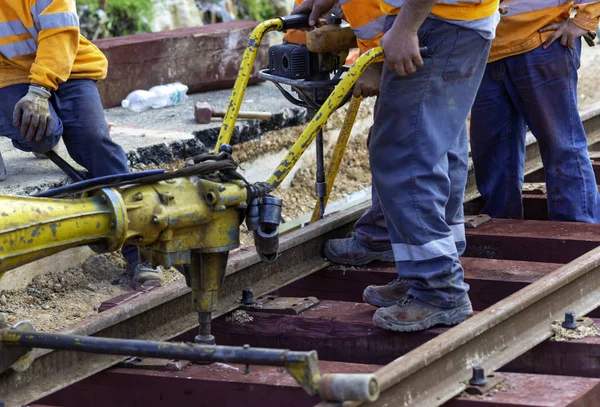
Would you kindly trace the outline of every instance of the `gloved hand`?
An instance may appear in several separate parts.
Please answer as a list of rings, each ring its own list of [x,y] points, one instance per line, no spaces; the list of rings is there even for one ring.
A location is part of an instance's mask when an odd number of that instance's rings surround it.
[[[383,66],[383,62],[370,64],[354,85],[353,94],[354,97],[362,97],[364,98],[372,96],[379,96],[379,91]]]
[[[45,137],[50,136],[53,126],[53,120],[50,111],[49,105],[50,91],[37,86],[30,86],[28,92],[16,105],[13,114],[13,125],[20,128],[20,136],[30,143],[35,137],[35,141],[39,142]]]
[[[551,24],[539,30],[540,33],[551,31],[556,31],[543,43],[543,48],[546,49],[556,41],[559,39],[562,46],[568,46],[572,49],[576,48],[574,42],[577,38],[582,37],[588,34],[588,30],[581,28],[574,23],[572,17],[563,22]]]

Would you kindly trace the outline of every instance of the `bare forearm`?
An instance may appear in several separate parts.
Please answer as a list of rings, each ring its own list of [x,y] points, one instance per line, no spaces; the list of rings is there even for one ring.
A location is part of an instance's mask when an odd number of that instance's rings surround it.
[[[394,23],[393,28],[395,30],[401,29],[402,31],[407,32],[416,33],[430,13],[437,0],[405,0],[405,1]]]

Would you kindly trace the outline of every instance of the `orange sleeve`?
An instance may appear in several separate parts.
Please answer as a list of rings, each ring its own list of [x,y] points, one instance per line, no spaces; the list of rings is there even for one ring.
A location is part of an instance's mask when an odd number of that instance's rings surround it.
[[[576,25],[583,29],[591,31],[596,31],[598,27],[600,18],[600,2],[594,2],[590,3],[578,4],[573,7],[578,11],[573,20]]]
[[[31,68],[29,78],[32,82],[56,90],[59,84],[68,81],[79,47],[79,24],[74,0],[54,0],[46,7],[42,9],[42,1],[32,1],[32,15],[39,30],[38,39],[38,48],[35,60]]]

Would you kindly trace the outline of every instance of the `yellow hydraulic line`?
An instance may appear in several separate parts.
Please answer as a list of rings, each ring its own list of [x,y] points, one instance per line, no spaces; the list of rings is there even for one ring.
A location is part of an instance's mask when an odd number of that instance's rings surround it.
[[[248,42],[248,46],[244,52],[239,71],[222,124],[217,142],[215,146],[214,152],[218,154],[221,144],[227,144],[230,142],[241,105],[251,74],[255,59],[262,39],[265,33],[272,31],[283,29],[283,23],[281,19],[272,19],[259,24],[253,31]]]
[[[313,141],[332,113],[340,104],[351,90],[358,78],[372,62],[383,57],[384,55],[382,47],[376,47],[363,54],[346,74],[311,121],[272,175],[268,178],[267,183],[272,190],[278,187],[288,174],[304,152]]]
[[[325,206],[326,206],[336,178],[351,132],[363,97],[352,97],[351,101],[338,137],[338,139],[328,166],[326,175],[327,191],[324,200]],[[320,219],[319,207],[320,201],[317,197],[310,223],[315,222]]]

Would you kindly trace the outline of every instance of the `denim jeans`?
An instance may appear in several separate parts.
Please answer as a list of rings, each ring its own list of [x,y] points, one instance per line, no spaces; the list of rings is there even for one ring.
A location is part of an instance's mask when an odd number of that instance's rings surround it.
[[[51,135],[40,142],[28,142],[21,138],[19,129],[13,126],[13,113],[15,105],[28,91],[28,84],[22,84],[10,86],[0,89],[0,135],[10,138],[14,146],[22,151],[43,153],[52,149],[62,137],[70,156],[80,165],[87,169],[92,177],[97,177],[130,172],[125,152],[120,146],[111,140],[100,97],[95,84],[92,80],[70,80],[60,85],[50,98],[50,110],[53,120],[53,127]],[[124,245],[122,251],[125,258],[130,263],[138,259],[137,247],[133,245]]]
[[[386,221],[399,275],[407,279],[410,286],[409,294],[438,307],[453,307],[460,303],[468,290],[455,242],[462,239],[463,225],[453,223],[462,219],[462,205],[468,166],[468,138],[465,124],[485,68],[491,43],[475,31],[428,17],[418,32],[420,45],[428,47],[429,55],[424,58],[424,66],[408,77],[401,77],[384,66],[379,99],[369,149],[373,183]],[[393,23],[394,17],[390,16],[386,22],[387,29]]]
[[[549,220],[562,221],[575,221],[596,223],[600,221],[600,200],[591,163],[588,156],[586,134],[578,112],[577,87],[581,41],[578,39],[575,51],[556,42],[545,51],[541,46],[527,53],[509,57],[488,64],[472,110],[470,136],[477,186],[485,202],[483,212],[495,218],[513,218],[518,219],[523,218],[522,191],[524,172],[526,131],[528,127],[537,139],[546,175]]]

